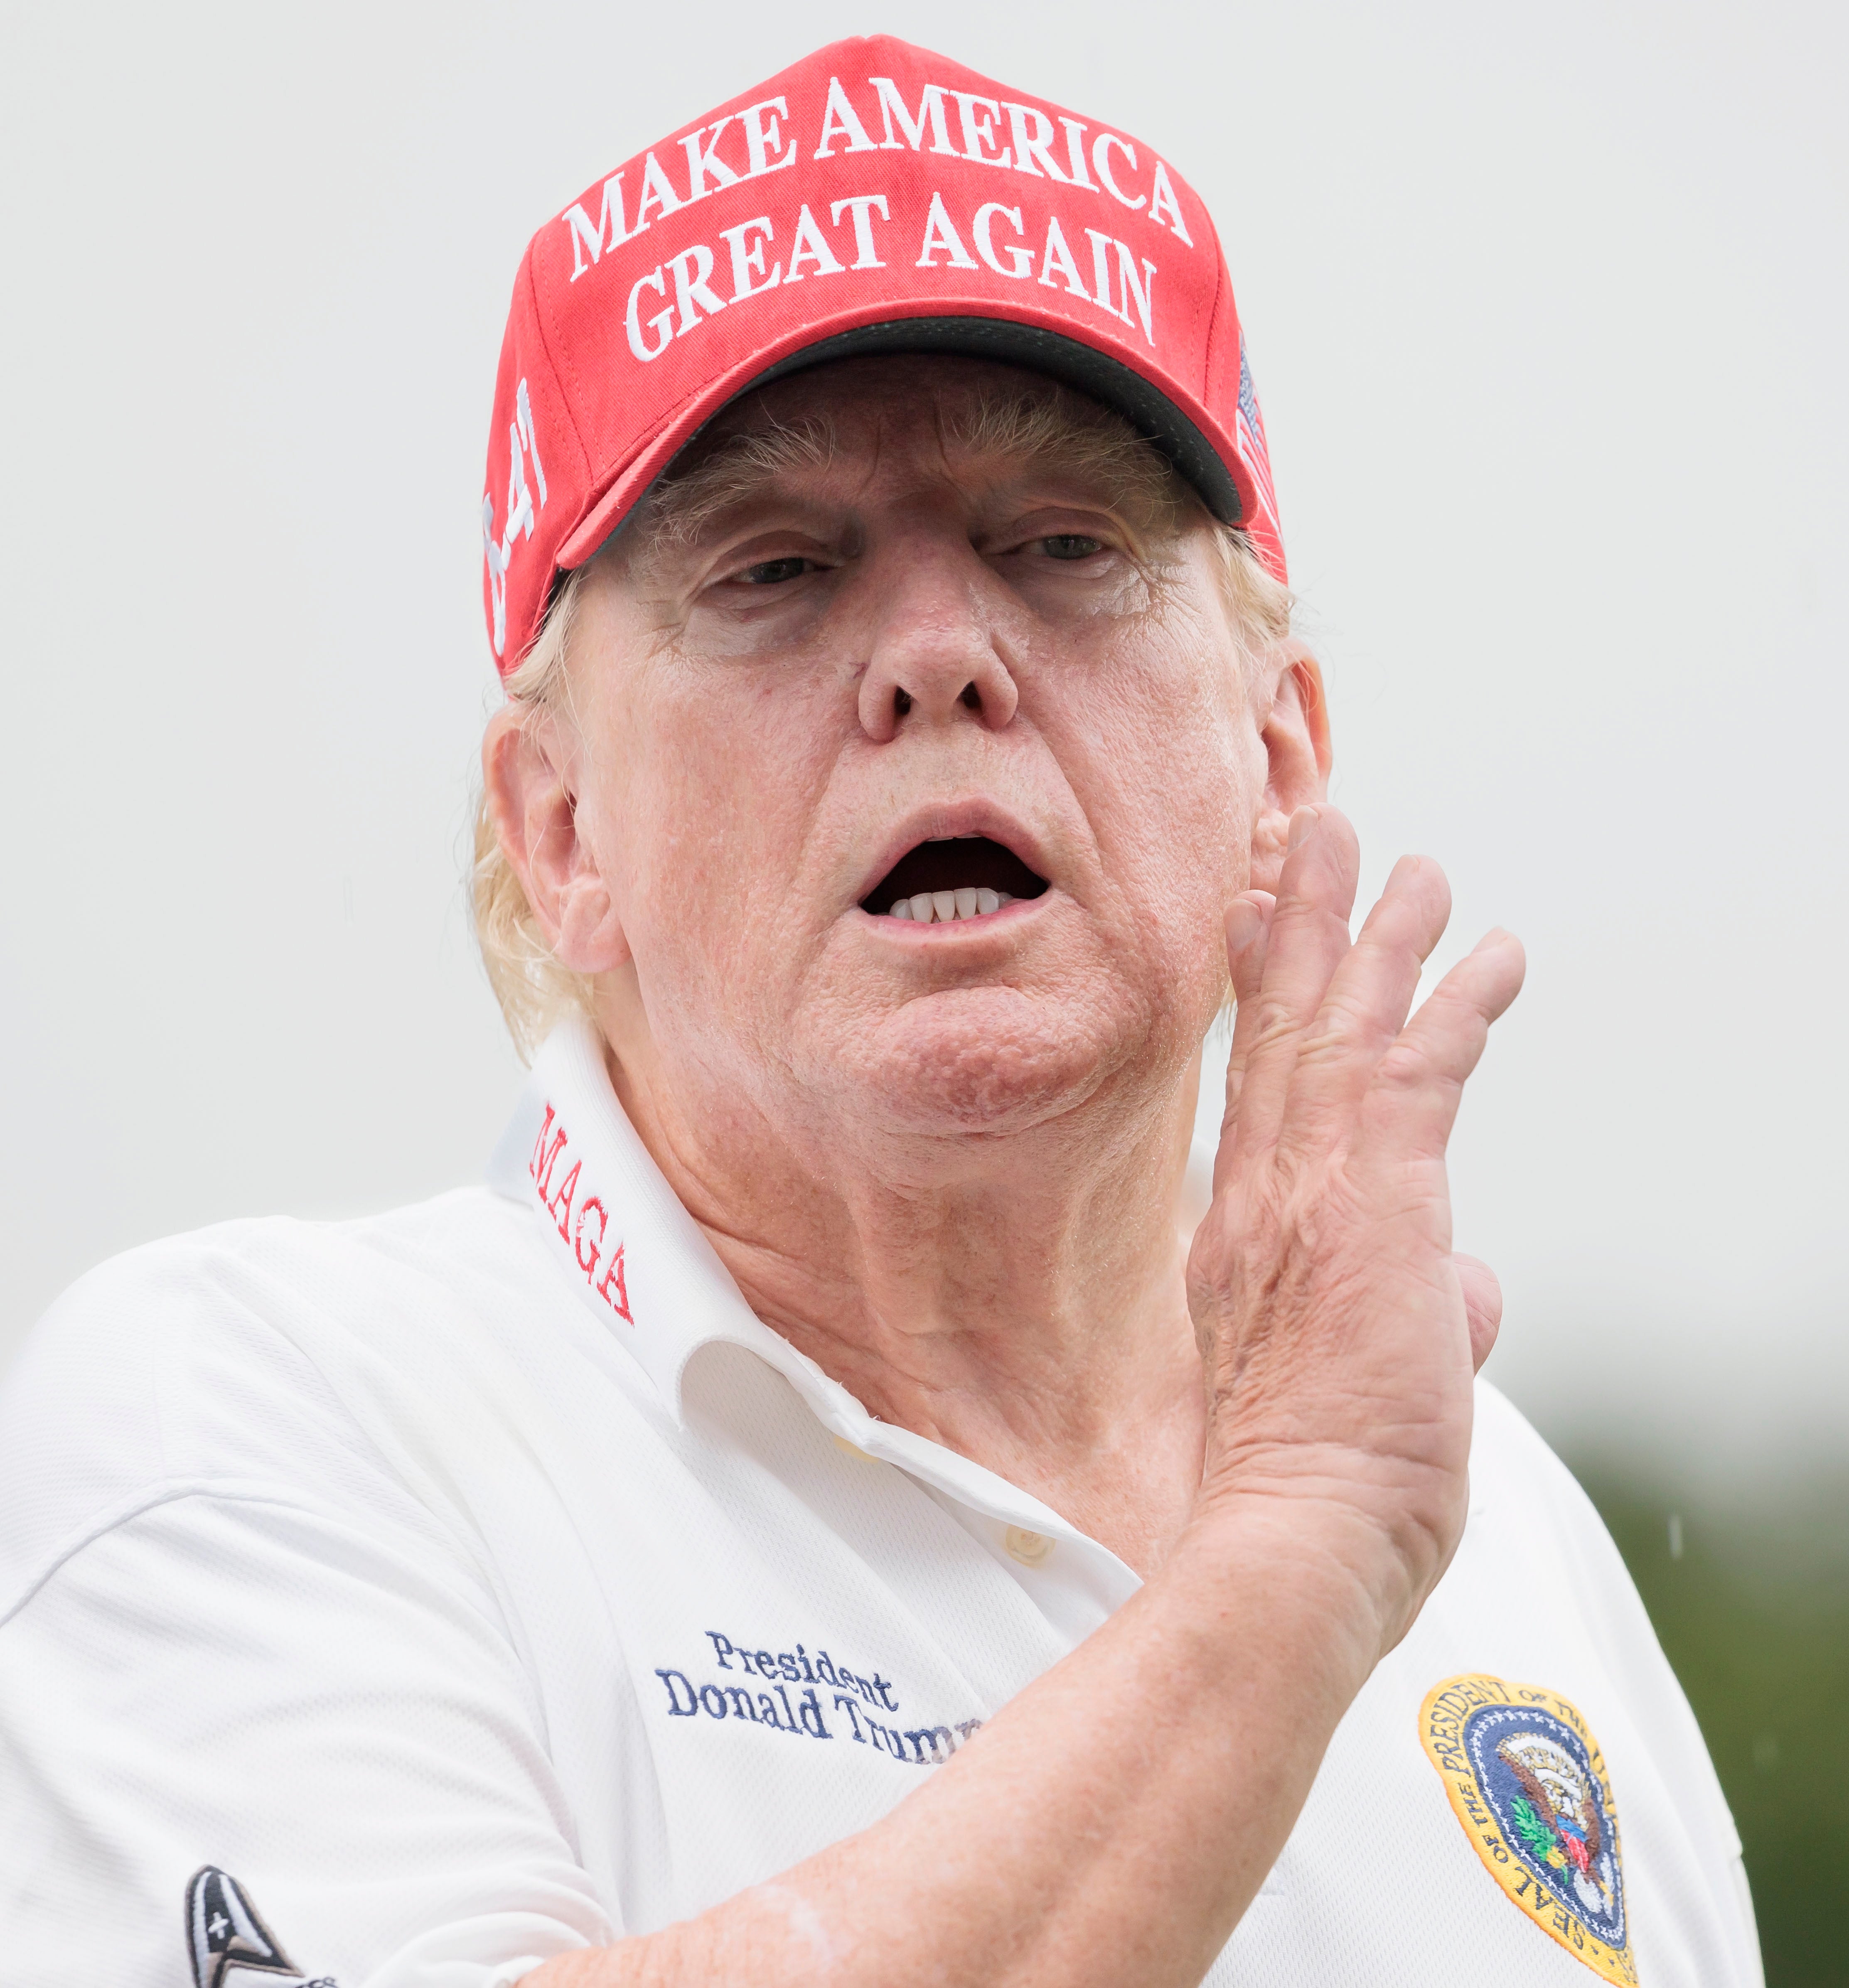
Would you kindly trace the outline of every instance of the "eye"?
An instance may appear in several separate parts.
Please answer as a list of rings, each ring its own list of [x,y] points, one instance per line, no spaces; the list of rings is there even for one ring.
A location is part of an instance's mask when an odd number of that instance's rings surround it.
[[[1038,541],[1048,556],[1056,560],[1074,561],[1086,559],[1104,549],[1102,542],[1090,536],[1074,533],[1050,535]]]
[[[815,570],[815,563],[798,555],[760,562],[743,569],[733,577],[740,583],[755,586],[772,586],[796,579],[807,571]]]

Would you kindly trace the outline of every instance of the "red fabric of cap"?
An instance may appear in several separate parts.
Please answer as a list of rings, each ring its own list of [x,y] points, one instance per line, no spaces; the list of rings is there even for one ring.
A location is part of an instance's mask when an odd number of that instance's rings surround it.
[[[1242,526],[1280,580],[1286,572],[1263,430],[1224,259],[1205,208],[1181,177],[1147,144],[898,40],[877,36],[833,43],[653,146],[592,187],[532,238],[519,275],[500,361],[482,510],[486,620],[498,668],[514,668],[536,637],[556,575],[588,560],[699,428],[738,393],[767,374],[855,351],[924,350],[989,356],[1059,377],[1124,413],[1188,475],[1215,515]]]

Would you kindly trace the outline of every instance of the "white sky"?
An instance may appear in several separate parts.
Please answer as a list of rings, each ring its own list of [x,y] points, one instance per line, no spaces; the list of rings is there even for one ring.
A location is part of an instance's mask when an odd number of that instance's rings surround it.
[[[1849,626],[1844,9],[1817,5],[1164,5],[605,7],[602,6],[15,7],[0,66],[8,472],[0,497],[5,652],[4,834],[17,854],[0,923],[1,1358],[57,1289],[100,1256],[152,1236],[238,1214],[378,1207],[475,1178],[518,1080],[470,949],[459,883],[474,747],[491,685],[478,610],[481,461],[505,300],[525,240],[549,212],[646,142],[837,34],[894,31],[1150,140],[1195,182],[1219,218],[1265,403],[1293,575],[1333,688],[1341,802],[1362,832],[1373,884],[1403,848],[1438,855],[1457,890],[1456,950],[1499,921],[1528,941],[1531,982],[1477,1080],[1454,1149],[1460,1242],[1498,1264],[1511,1303],[1493,1372],[1557,1435],[1601,1434],[1698,1468],[1788,1458],[1849,1433],[1849,1269],[1844,1266],[1844,839],[1839,820]]]

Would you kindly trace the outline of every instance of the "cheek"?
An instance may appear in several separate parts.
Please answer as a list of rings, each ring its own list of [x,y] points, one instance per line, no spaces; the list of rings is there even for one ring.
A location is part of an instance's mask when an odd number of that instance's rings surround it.
[[[833,727],[819,696],[806,696],[759,675],[702,666],[651,666],[621,712],[613,713],[607,755],[610,800],[599,837],[612,857],[607,871],[640,966],[664,955],[715,962],[715,974],[736,979],[727,969],[788,915],[793,883],[832,756]]]
[[[1249,720],[1236,667],[1232,661],[1206,663],[1184,637],[1170,640],[1097,677],[1086,711],[1075,713],[1070,746],[1080,801],[1090,820],[1107,872],[1119,881],[1140,922],[1151,921],[1174,939],[1186,943],[1205,921],[1216,928],[1225,902],[1246,885],[1255,804]]]

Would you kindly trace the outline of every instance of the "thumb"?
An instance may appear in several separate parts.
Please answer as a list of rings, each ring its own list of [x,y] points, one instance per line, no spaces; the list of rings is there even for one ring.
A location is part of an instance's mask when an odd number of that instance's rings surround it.
[[[1452,1258],[1464,1298],[1470,1340],[1473,1371],[1479,1371],[1496,1341],[1504,1303],[1499,1280],[1489,1266],[1475,1257],[1458,1253]]]

